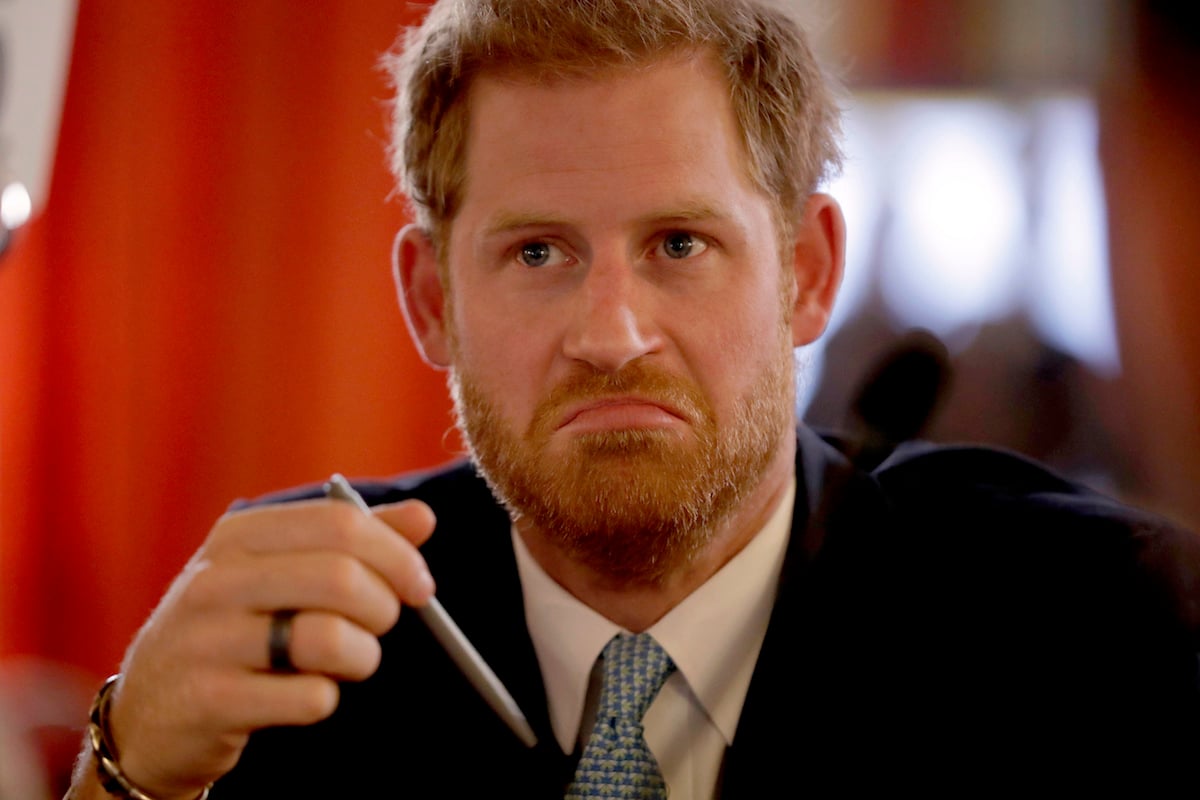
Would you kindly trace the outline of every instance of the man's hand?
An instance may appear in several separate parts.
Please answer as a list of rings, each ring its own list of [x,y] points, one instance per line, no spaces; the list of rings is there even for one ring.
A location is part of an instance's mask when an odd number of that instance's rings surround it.
[[[129,648],[111,706],[111,730],[122,769],[134,784],[158,798],[192,798],[235,765],[252,731],[266,726],[311,724],[330,715],[338,704],[338,680],[364,680],[377,670],[382,655],[377,637],[395,625],[403,605],[424,605],[435,589],[418,547],[431,535],[435,522],[432,511],[418,500],[374,508],[371,517],[338,500],[316,500],[255,508],[224,515],[177,579]],[[295,608],[289,651],[296,673],[272,673],[268,663],[268,640],[272,612]],[[85,780],[95,783],[93,769]]]

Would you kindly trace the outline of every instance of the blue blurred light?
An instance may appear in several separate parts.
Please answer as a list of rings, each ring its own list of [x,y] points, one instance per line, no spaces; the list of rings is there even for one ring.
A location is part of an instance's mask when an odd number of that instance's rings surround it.
[[[1098,121],[1094,105],[1086,99],[1066,97],[1040,102],[1036,113],[1041,156],[1036,181],[1038,215],[1034,235],[1034,261],[1027,300],[1031,318],[1041,337],[1057,348],[1076,357],[1104,376],[1116,375],[1120,369],[1109,269],[1103,187],[1097,153]]]
[[[1019,255],[1026,247],[1026,205],[1019,157],[1023,131],[1019,119],[996,101],[960,100],[943,101],[919,100],[907,104],[897,120],[892,158],[894,194],[881,281],[884,301],[903,325],[926,327],[951,342],[962,332],[1012,312],[1019,298]]]

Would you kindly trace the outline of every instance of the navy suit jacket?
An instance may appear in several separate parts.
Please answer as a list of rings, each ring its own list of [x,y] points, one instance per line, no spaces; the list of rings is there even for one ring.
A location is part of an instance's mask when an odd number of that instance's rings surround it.
[[[965,787],[1102,784],[1137,776],[1165,782],[1173,774],[1192,776],[1200,758],[1200,692],[1197,673],[1197,598],[1200,594],[1200,549],[1193,535],[1064,480],[1021,457],[982,448],[908,448],[870,474],[855,471],[835,446],[803,427],[798,431],[797,495],[792,532],[777,600],[735,737],[723,765],[720,792],[727,799],[904,787],[957,792]],[[423,550],[438,584],[438,597],[521,705],[542,743],[530,751],[487,708],[412,612],[383,637],[383,664],[370,680],[343,686],[340,707],[327,722],[255,733],[238,766],[214,787],[212,798],[377,796],[561,798],[578,756],[559,753],[550,726],[540,672],[525,622],[507,515],[468,463],[445,470],[359,488],[371,504],[418,496],[434,508],[439,528]],[[312,489],[269,500],[312,496]]]

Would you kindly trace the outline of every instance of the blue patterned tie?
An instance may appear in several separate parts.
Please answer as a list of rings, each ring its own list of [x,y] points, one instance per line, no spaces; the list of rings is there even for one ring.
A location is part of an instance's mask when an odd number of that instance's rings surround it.
[[[583,752],[572,783],[565,794],[565,800],[589,800],[595,798],[615,798],[645,800],[660,800],[666,797],[666,788],[657,764],[643,737],[642,717],[675,666],[667,654],[648,633],[635,635],[621,634],[613,638],[603,650],[603,681],[595,725]]]

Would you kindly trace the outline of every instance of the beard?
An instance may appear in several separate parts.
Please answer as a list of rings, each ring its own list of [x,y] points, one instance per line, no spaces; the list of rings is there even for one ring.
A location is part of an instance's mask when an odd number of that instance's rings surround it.
[[[449,377],[460,429],[480,472],[518,525],[530,524],[570,558],[617,582],[655,585],[703,552],[722,522],[760,482],[784,436],[794,435],[794,362],[790,341],[784,336],[778,357],[769,360],[744,394],[736,400],[730,420],[722,426],[698,386],[635,361],[617,373],[604,373],[583,365],[539,404],[527,429],[518,433],[501,415],[468,369],[456,368]],[[676,410],[688,423],[689,434],[659,429],[635,429],[592,432],[573,436],[557,449],[551,447],[553,430],[569,405],[602,397],[632,394]]]

